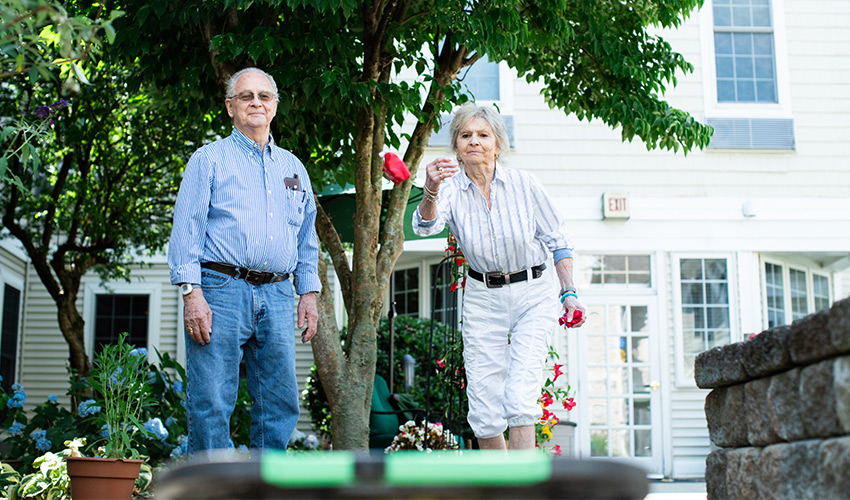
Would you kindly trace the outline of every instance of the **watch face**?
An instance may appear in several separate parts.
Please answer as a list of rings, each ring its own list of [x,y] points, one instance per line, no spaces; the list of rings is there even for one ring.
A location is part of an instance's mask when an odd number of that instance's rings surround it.
[[[185,283],[180,286],[180,287],[182,294],[186,295],[190,293],[193,289],[192,285],[187,283]]]

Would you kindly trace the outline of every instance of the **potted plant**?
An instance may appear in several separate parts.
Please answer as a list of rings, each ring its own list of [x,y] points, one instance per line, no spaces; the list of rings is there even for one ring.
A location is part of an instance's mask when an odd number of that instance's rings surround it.
[[[73,500],[131,498],[134,484],[143,462],[133,444],[133,435],[137,433],[148,434],[141,420],[144,410],[154,403],[146,382],[147,372],[144,353],[126,343],[126,334],[121,334],[116,344],[103,346],[101,351],[96,354],[93,369],[89,372],[88,380],[97,398],[86,406],[91,418],[101,425],[103,439],[91,444],[92,449],[97,445],[97,457],[67,457],[67,471],[71,481],[71,488]]]

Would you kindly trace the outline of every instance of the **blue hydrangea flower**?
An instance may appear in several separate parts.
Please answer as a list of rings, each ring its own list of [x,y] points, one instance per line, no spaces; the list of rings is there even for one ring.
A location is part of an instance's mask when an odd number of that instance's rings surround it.
[[[175,395],[180,396],[183,394],[184,390],[183,383],[179,380],[175,380],[172,385],[172,389]]]
[[[55,403],[58,403],[58,396],[54,394],[50,394],[47,398],[47,401]]]
[[[121,375],[123,370],[123,367],[119,366],[110,376],[109,378],[109,382],[113,385],[119,385],[122,381],[118,380]]]
[[[3,378],[0,374],[0,382],[4,381],[3,380]]]
[[[176,422],[176,418],[172,416],[168,417],[165,423],[166,427],[170,427]]]
[[[188,437],[186,434],[182,434],[177,437],[177,441],[178,445],[173,448],[171,454],[170,453],[171,458],[177,458],[186,455],[188,452]]]
[[[52,446],[52,442],[45,437],[42,437],[36,440],[36,449],[40,451],[45,451],[45,452],[50,450]]]
[[[144,426],[146,430],[162,441],[166,440],[169,434],[168,430],[165,427],[159,417],[155,417],[145,423]]]
[[[31,433],[31,437],[33,440],[37,440],[43,438],[45,438],[46,434],[46,430],[36,430]]]
[[[80,403],[78,407],[78,414],[82,417],[86,417],[94,415],[101,411],[101,407],[95,405],[95,400],[90,399]]]
[[[101,433],[100,431],[101,436],[105,438],[109,438],[110,436],[110,432],[108,424],[103,424],[101,428]]]
[[[153,371],[149,371],[147,377],[147,383],[152,384],[156,382],[158,377],[157,373]]]
[[[11,386],[11,390],[14,392],[18,392],[23,390],[23,389],[22,385],[18,383],[15,383]]]
[[[129,354],[139,357],[147,357],[148,352],[146,348],[142,347],[140,348],[135,348],[131,350]]]
[[[239,453],[248,454],[250,450],[249,449],[246,445],[242,444],[237,447],[237,450]]]
[[[15,422],[12,426],[8,428],[8,431],[11,436],[22,436],[23,434],[23,424],[20,422]]]
[[[22,389],[15,392],[12,397],[8,399],[6,404],[7,408],[23,408],[24,403],[26,399],[26,394]]]

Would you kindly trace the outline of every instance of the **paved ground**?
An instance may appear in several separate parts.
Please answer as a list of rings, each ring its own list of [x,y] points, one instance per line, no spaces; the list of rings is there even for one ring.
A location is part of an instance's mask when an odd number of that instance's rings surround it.
[[[706,485],[704,482],[690,481],[650,481],[650,493],[644,500],[706,500]]]

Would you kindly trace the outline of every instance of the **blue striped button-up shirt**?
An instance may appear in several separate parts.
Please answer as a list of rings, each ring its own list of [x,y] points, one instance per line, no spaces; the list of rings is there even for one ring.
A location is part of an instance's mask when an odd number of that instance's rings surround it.
[[[555,261],[572,256],[573,247],[565,227],[565,223],[538,180],[527,172],[497,166],[494,178],[490,185],[491,208],[476,185],[462,172],[441,183],[437,205],[438,214],[435,220],[423,221],[418,209],[414,212],[412,225],[414,232],[422,237],[437,234],[448,224],[472,269],[481,272],[514,272],[544,263],[547,257],[547,250],[553,252]]]
[[[173,227],[168,252],[172,283],[200,283],[200,262],[215,262],[262,271],[294,274],[295,291],[300,295],[322,289],[317,270],[318,240],[314,225],[316,208],[308,175],[302,163],[291,153],[274,145],[272,141],[264,148],[234,128],[232,135],[202,147],[193,154],[186,166],[175,206]],[[299,190],[286,189],[283,179],[297,177],[300,182]]]

